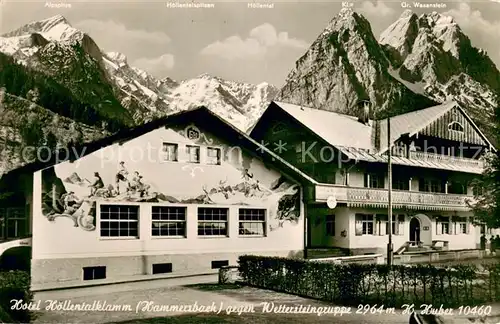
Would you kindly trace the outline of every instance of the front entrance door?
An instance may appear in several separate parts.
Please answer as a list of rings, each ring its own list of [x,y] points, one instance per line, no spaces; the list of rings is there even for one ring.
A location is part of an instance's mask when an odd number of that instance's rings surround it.
[[[420,240],[420,221],[415,217],[413,217],[410,221],[410,226],[409,224],[410,230],[410,241],[415,243],[417,245]]]

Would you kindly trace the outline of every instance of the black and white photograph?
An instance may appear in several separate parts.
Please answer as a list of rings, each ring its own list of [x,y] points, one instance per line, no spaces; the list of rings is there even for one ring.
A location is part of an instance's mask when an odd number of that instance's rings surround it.
[[[500,244],[500,0],[401,1],[277,0],[147,0],[0,0],[0,323],[194,323],[274,323],[439,324],[500,323]]]

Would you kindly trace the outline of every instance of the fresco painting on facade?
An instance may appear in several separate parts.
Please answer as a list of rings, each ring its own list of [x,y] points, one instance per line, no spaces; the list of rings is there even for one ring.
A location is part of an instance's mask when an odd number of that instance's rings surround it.
[[[95,200],[89,198],[85,198],[71,189],[67,189],[62,180],[58,178],[53,167],[42,171],[42,211],[44,215],[49,221],[53,221],[59,217],[66,217],[72,219],[75,227],[79,227],[85,230],[90,231],[95,230],[95,221],[96,205]],[[84,183],[75,173],[72,176],[66,179],[66,183]]]
[[[44,214],[51,222],[57,217],[68,217],[74,220],[75,225],[87,230],[95,230],[96,202],[144,202],[174,204],[199,204],[255,206],[268,209],[270,230],[282,227],[284,222],[297,223],[300,215],[300,191],[298,186],[289,182],[280,174],[267,169],[261,161],[242,153],[241,149],[228,146],[206,135],[193,125],[179,130],[162,128],[155,131],[157,133],[142,139],[138,138],[123,144],[104,148],[102,152],[96,152],[84,157],[77,163],[64,162],[42,172]],[[178,158],[175,163],[162,161],[140,161],[112,159],[108,156],[118,157],[131,156],[126,154],[115,154],[120,150],[126,151],[143,146],[142,142],[156,140],[159,136],[173,142],[189,145],[211,145],[221,149],[220,163],[215,166],[185,162]],[[204,170],[208,167],[215,167],[218,169]],[[182,172],[188,170],[192,172]]]

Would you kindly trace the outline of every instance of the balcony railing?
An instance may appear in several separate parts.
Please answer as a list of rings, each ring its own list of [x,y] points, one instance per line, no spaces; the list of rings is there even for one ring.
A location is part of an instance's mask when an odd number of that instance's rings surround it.
[[[394,208],[402,208],[426,210],[439,210],[458,211],[469,210],[467,202],[473,200],[473,196],[463,195],[410,191],[392,190],[392,202]],[[360,188],[324,184],[316,185],[315,195],[316,201],[320,202],[325,201],[332,196],[340,203],[345,203],[351,207],[378,207],[382,208],[388,206],[388,189]]]
[[[484,161],[476,159],[460,157],[446,155],[427,152],[421,151],[409,151],[409,158],[412,159],[427,161],[432,162],[443,162],[452,163],[458,166],[477,168],[484,168]],[[400,156],[405,156],[403,152],[396,151],[393,155]]]

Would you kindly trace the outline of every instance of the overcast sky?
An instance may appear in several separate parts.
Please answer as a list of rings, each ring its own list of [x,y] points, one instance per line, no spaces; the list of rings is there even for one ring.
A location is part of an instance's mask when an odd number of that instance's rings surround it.
[[[213,9],[168,9],[164,1],[151,2],[127,1],[97,1],[89,2],[65,0],[72,7],[57,9],[45,7],[46,1],[4,0],[0,8],[0,32],[7,32],[31,21],[43,19],[59,14],[65,16],[73,26],[87,32],[104,51],[117,51],[125,54],[130,64],[146,70],[159,78],[167,76],[177,80],[192,78],[204,72],[231,80],[254,83],[267,82],[280,86],[295,63],[341,8],[341,2],[333,0],[322,2],[274,2],[274,9],[248,9],[245,1],[237,2],[203,1],[216,4]],[[485,49],[500,68],[500,0],[485,0],[470,2],[446,1],[447,8],[441,11],[452,15],[471,39],[474,45]],[[399,1],[382,2],[356,1],[353,8],[370,20],[376,37],[402,13],[403,9]],[[413,10],[419,14],[424,10]]]

